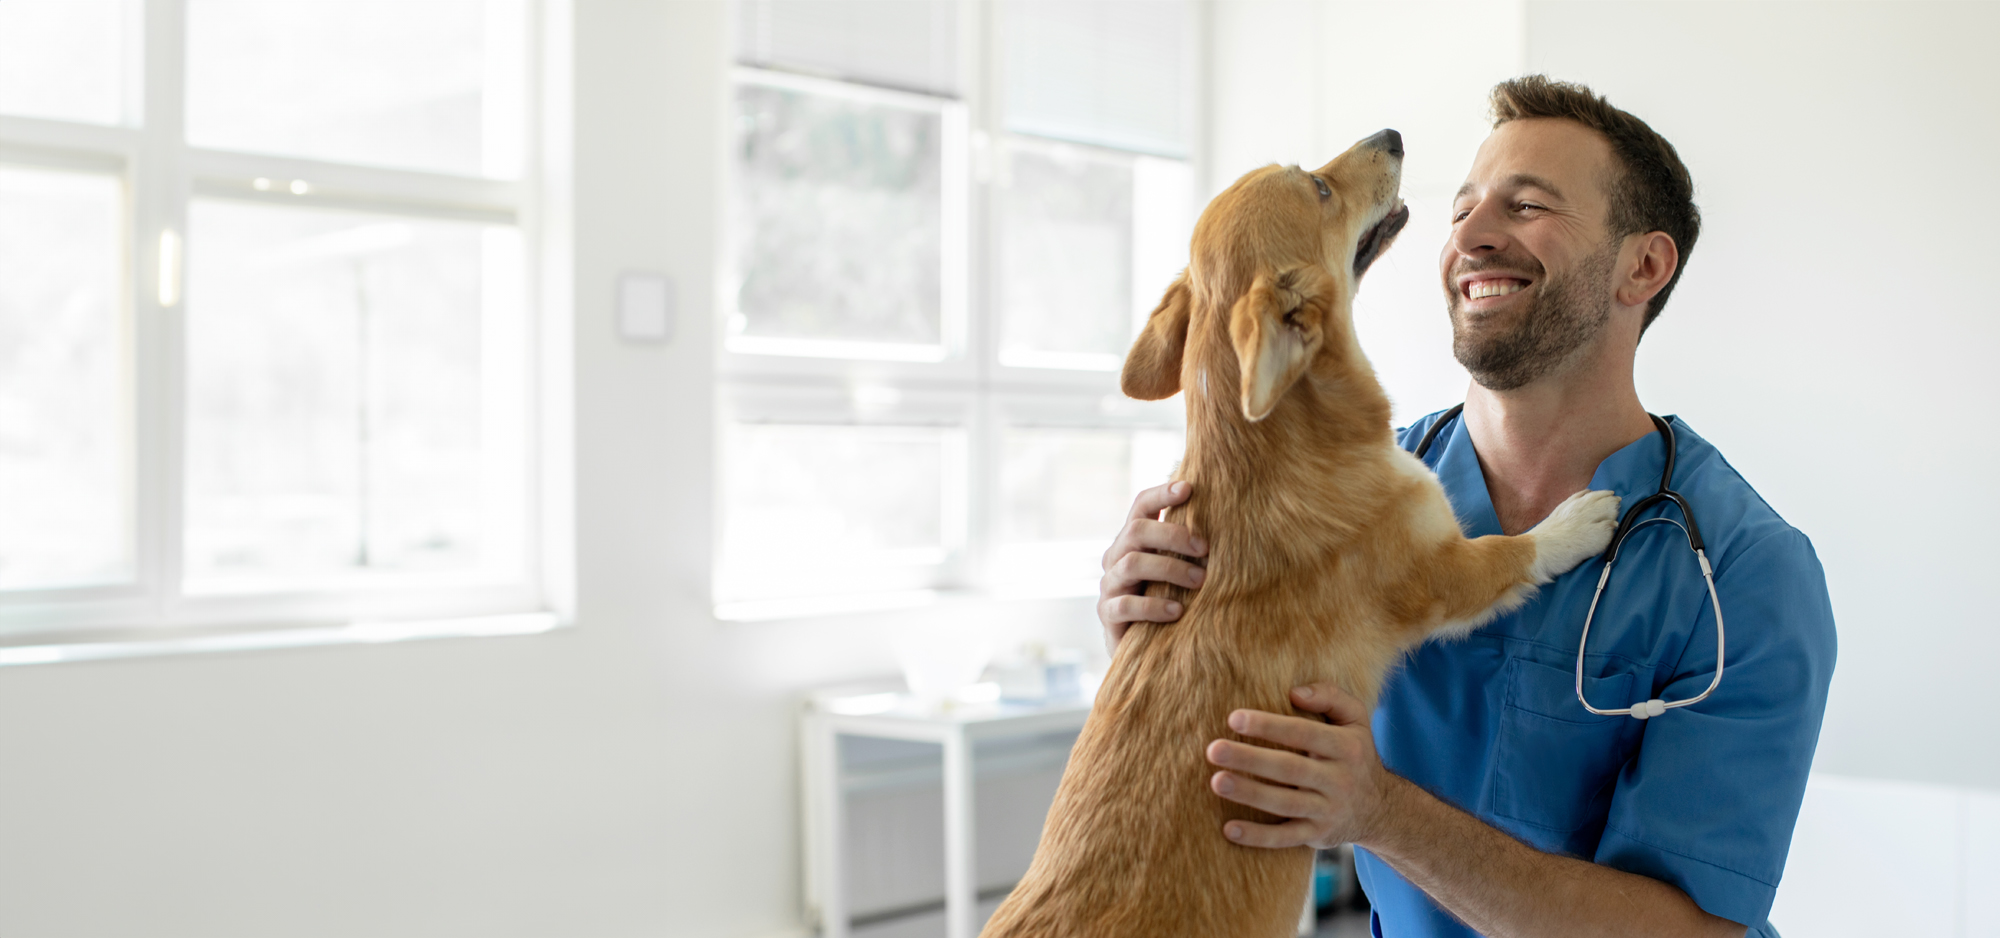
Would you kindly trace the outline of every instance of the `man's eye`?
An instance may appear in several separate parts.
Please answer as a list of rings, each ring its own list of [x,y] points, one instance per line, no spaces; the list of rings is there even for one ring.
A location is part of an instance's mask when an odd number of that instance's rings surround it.
[[[1516,210],[1522,212],[1544,209],[1544,207],[1538,204],[1529,202],[1517,203]]]
[[[1330,198],[1332,193],[1327,183],[1323,179],[1313,176],[1320,198],[1325,199]]]
[[[1470,215],[1470,210],[1460,210],[1455,212],[1451,219],[1453,223],[1461,222]]]

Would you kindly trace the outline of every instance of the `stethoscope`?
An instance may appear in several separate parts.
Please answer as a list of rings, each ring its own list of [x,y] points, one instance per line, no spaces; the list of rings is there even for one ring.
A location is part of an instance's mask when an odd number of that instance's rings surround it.
[[[1722,679],[1724,663],[1724,633],[1723,618],[1710,564],[1705,556],[1703,543],[1688,501],[1670,487],[1677,451],[1675,436],[1667,421],[1648,413],[1665,445],[1665,466],[1657,492],[1638,501],[1627,510],[1602,557],[1604,564],[1583,628],[1575,664],[1575,692],[1578,700],[1590,713],[1600,715],[1629,715],[1640,721],[1659,716],[1669,709],[1689,706],[1710,697]],[[1697,560],[1715,613],[1717,637],[1717,665],[1712,681],[1699,695],[1683,700],[1665,701],[1658,698],[1637,702],[1626,708],[1600,709],[1590,704],[1583,692],[1585,650],[1595,611],[1603,595],[1619,551],[1626,538],[1636,529],[1655,522],[1664,522],[1680,528]],[[1440,416],[1425,433],[1413,454],[1421,461],[1425,457],[1442,428],[1461,414],[1464,404],[1459,404]],[[1662,502],[1670,502],[1680,508],[1685,524],[1663,516],[1638,521],[1638,516],[1647,509]]]

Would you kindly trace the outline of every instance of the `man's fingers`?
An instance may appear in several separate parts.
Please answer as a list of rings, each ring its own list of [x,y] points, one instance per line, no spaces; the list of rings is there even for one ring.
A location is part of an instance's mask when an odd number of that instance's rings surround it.
[[[1098,613],[1112,648],[1116,647],[1128,623],[1136,621],[1172,622],[1182,615],[1181,603],[1141,596],[1146,582],[1164,582],[1198,589],[1206,574],[1199,566],[1174,557],[1160,556],[1165,551],[1188,557],[1206,556],[1208,545],[1185,526],[1158,521],[1161,512],[1190,498],[1191,484],[1177,480],[1142,491],[1134,501],[1126,523],[1100,561],[1105,574],[1100,583]]]
[[[1193,557],[1205,556],[1207,544],[1184,525],[1143,518],[1128,521],[1102,557],[1102,566],[1107,570],[1133,552],[1171,552]]]
[[[1226,740],[1214,740],[1207,748],[1208,761],[1216,765],[1255,775],[1288,785],[1306,785],[1313,781],[1316,769],[1313,760],[1296,753]]]
[[[1175,480],[1142,491],[1136,496],[1127,518],[1138,518],[1157,519],[1160,513],[1168,508],[1185,502],[1191,493],[1191,486],[1186,481]]]
[[[1233,842],[1243,845],[1264,848],[1285,848],[1309,844],[1314,841],[1316,832],[1310,822],[1295,819],[1274,825],[1233,819],[1224,824],[1224,835]]]
[[[1214,773],[1211,779],[1211,788],[1217,795],[1234,802],[1259,809],[1281,817],[1296,818],[1308,817],[1322,810],[1326,800],[1316,793],[1279,785],[1275,785],[1236,773],[1224,771]]]
[[[1101,592],[1107,595],[1138,591],[1139,584],[1150,581],[1171,583],[1197,589],[1204,580],[1206,573],[1204,569],[1189,562],[1161,554],[1135,552],[1126,554],[1106,572]]]
[[[1304,710],[1324,714],[1331,723],[1338,725],[1365,724],[1369,722],[1370,715],[1365,703],[1332,683],[1322,682],[1294,688],[1290,696],[1295,705]]]
[[[1163,623],[1177,621],[1183,611],[1181,603],[1158,597],[1148,597],[1136,594],[1126,594],[1105,599],[1100,607],[1100,617],[1103,621],[1120,625],[1139,621]],[[1118,634],[1122,637],[1122,627]]]
[[[1275,714],[1264,711],[1245,709],[1232,712],[1228,720],[1231,729],[1245,736],[1268,741],[1330,759],[1348,758],[1353,755],[1352,741],[1347,738],[1354,730],[1307,718]],[[1239,744],[1239,748],[1263,749],[1261,747],[1244,747]]]

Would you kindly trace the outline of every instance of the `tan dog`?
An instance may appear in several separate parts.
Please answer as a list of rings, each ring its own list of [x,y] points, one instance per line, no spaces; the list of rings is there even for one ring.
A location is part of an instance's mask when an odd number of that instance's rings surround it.
[[[1310,849],[1259,849],[1230,843],[1221,832],[1226,819],[1277,820],[1212,794],[1203,749],[1214,738],[1239,739],[1224,722],[1239,707],[1293,714],[1287,694],[1295,686],[1330,679],[1372,706],[1386,672],[1403,653],[1433,635],[1463,633],[1524,601],[1534,588],[1604,548],[1614,528],[1618,500],[1608,492],[1579,492],[1524,536],[1466,539],[1435,476],[1395,443],[1389,403],[1352,332],[1351,307],[1357,280],[1409,218],[1399,199],[1401,136],[1384,130],[1313,172],[1271,165],[1246,174],[1207,206],[1193,236],[1191,263],[1157,307],[1125,362],[1121,385],[1131,397],[1154,400],[1187,391],[1188,446],[1177,477],[1193,484],[1193,498],[1168,515],[1210,543],[1205,585],[1197,592],[1155,582],[1147,593],[1181,600],[1186,612],[1174,625],[1134,623],[1124,637],[1067,767],[1031,868],[985,927],[985,938],[1286,938],[1296,927],[1309,883]]]

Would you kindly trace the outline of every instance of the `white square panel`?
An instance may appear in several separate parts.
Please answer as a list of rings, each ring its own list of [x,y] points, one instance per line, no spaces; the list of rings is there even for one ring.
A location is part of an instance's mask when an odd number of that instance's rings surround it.
[[[1964,794],[1966,822],[1962,834],[1964,841],[1964,938],[2000,938],[2000,792],[1969,791]]]
[[[1874,938],[1885,935],[1956,935],[1960,812],[1960,792],[1940,786],[1815,774],[1809,782],[1782,882],[1769,919],[1782,934],[1833,938]]]
[[[630,341],[647,342],[670,342],[674,335],[676,306],[673,282],[663,274],[635,272],[621,275],[618,292],[618,325],[620,337]]]

